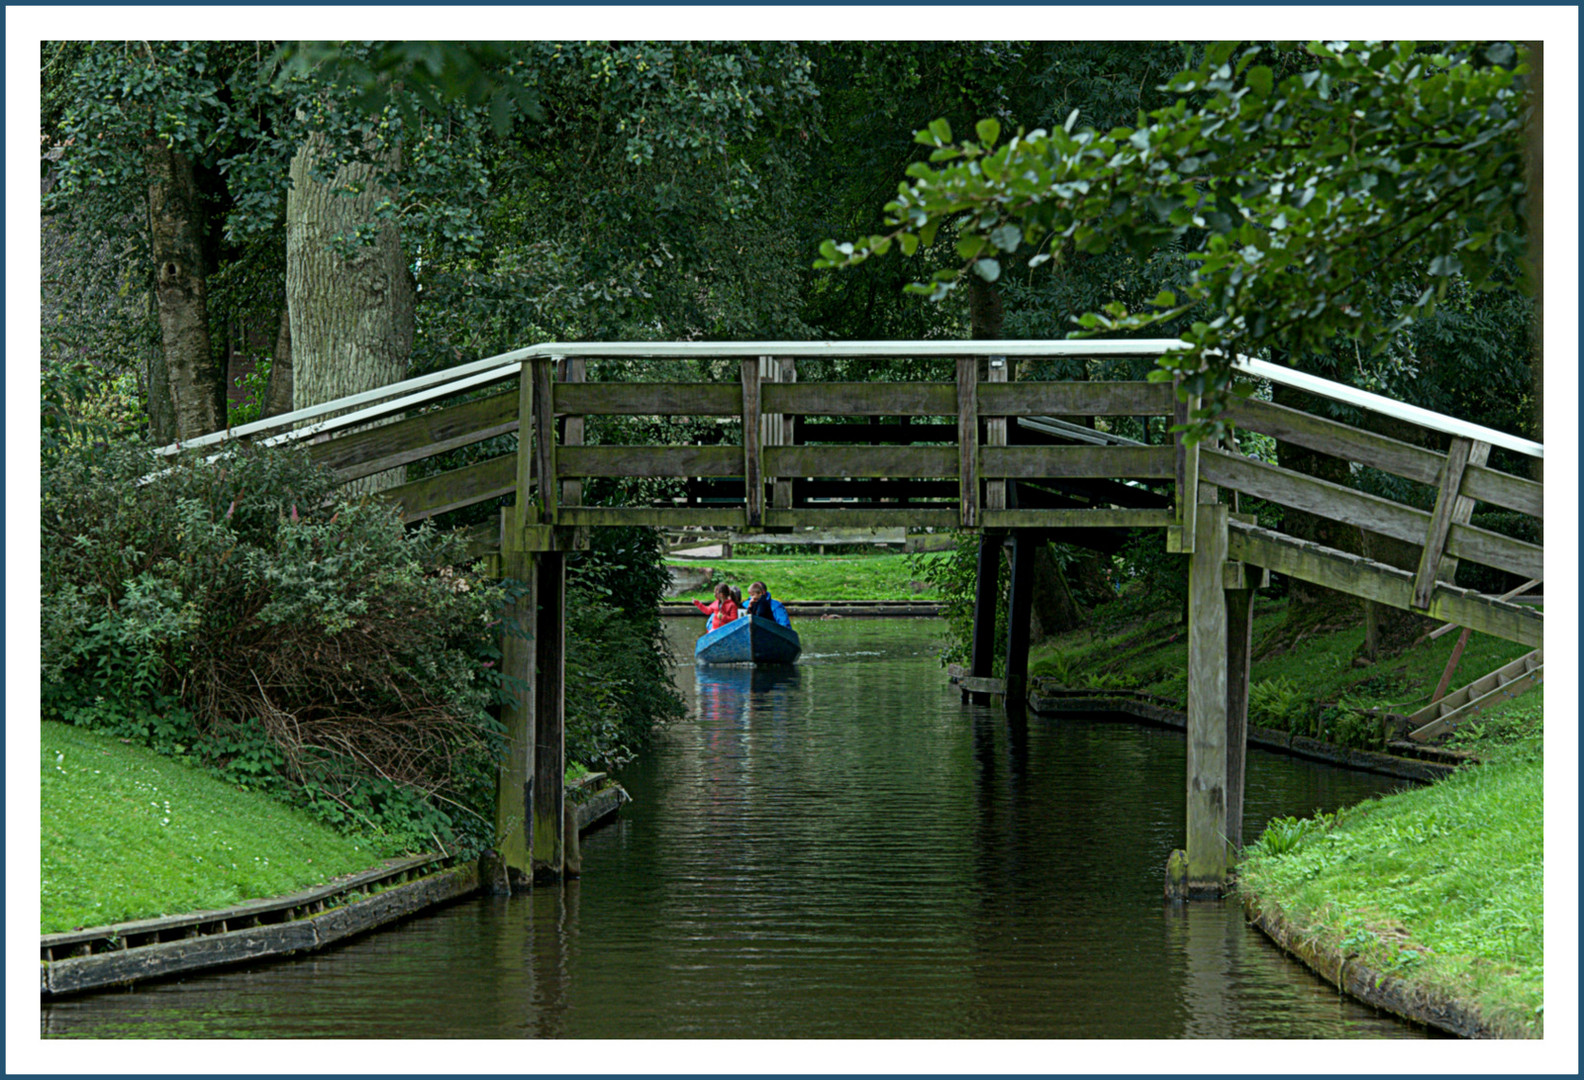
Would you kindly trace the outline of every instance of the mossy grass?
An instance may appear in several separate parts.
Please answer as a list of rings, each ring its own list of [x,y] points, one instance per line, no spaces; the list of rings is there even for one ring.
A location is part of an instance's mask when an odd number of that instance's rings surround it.
[[[895,601],[939,600],[939,591],[918,581],[905,555],[868,553],[858,549],[842,549],[840,553],[793,555],[760,555],[708,560],[671,558],[669,564],[712,572],[711,583],[678,599],[710,601],[715,583],[724,581],[745,590],[752,581],[766,581],[773,596],[785,602],[836,601]]]
[[[1278,820],[1247,850],[1238,870],[1238,887],[1266,910],[1276,909],[1304,938],[1343,956],[1354,956],[1377,972],[1476,1006],[1489,1025],[1506,1037],[1540,1037],[1544,1028],[1542,691],[1535,689],[1486,714],[1460,734],[1459,745],[1478,754],[1482,764],[1464,767],[1445,780],[1306,821]]]
[[[41,932],[46,933],[232,905],[250,899],[282,895],[375,866],[386,853],[369,840],[340,835],[296,810],[256,792],[242,791],[201,770],[115,738],[57,722],[41,724]]]

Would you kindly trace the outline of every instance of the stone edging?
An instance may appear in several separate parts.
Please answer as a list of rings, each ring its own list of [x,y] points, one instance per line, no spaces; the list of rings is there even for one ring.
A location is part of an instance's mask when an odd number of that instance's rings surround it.
[[[1397,777],[1428,782],[1444,778],[1459,766],[1453,764],[1413,759],[1385,753],[1343,747],[1292,733],[1250,725],[1247,730],[1248,745],[1330,764]],[[1036,713],[1091,712],[1116,712],[1178,730],[1186,730],[1186,714],[1164,703],[1164,699],[1121,691],[1034,691],[1029,694],[1028,707]]]
[[[1352,955],[1343,955],[1306,937],[1285,918],[1278,908],[1261,908],[1258,898],[1243,892],[1242,902],[1246,918],[1277,945],[1349,996],[1394,1015],[1465,1038],[1501,1038],[1508,1037],[1494,1028],[1476,1007],[1391,976],[1378,973]]]

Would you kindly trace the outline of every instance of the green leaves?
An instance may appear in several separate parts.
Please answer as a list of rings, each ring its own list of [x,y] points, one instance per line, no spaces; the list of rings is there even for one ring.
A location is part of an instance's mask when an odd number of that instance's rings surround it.
[[[906,254],[931,243],[942,225],[954,228],[960,268],[911,290],[940,300],[965,272],[996,281],[1002,268],[995,255],[1033,246],[1029,268],[1122,246],[1140,260],[1165,246],[1189,242],[1190,278],[1182,287],[1158,292],[1147,313],[1082,312],[1077,320],[1087,333],[1131,333],[1190,310],[1201,314],[1183,338],[1190,347],[1161,362],[1168,373],[1207,370],[1205,384],[1213,399],[1228,390],[1230,357],[1265,352],[1299,355],[1326,349],[1340,336],[1377,349],[1436,302],[1423,279],[1487,281],[1494,259],[1522,254],[1524,238],[1522,52],[1503,42],[1483,49],[1488,64],[1418,50],[1413,43],[1311,43],[1297,65],[1284,54],[1279,65],[1259,63],[1260,49],[1222,41],[1206,47],[1202,61],[1168,80],[1173,91],[1201,95],[1149,113],[1137,128],[1075,132],[1076,111],[1057,132],[1023,132],[998,148],[1000,125],[987,118],[975,126],[976,139],[952,146],[950,125],[938,119],[916,138],[934,150],[929,163],[914,163],[886,222]],[[845,256],[850,265],[875,250],[872,242]]]

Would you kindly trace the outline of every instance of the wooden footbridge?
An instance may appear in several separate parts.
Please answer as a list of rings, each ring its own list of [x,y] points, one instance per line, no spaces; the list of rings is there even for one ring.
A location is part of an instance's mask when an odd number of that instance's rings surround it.
[[[1253,397],[1237,401],[1227,414],[1241,440],[1187,445],[1168,429],[1197,405],[1166,382],[1009,381],[1020,360],[1158,356],[1179,343],[1159,340],[828,343],[548,344],[512,352],[191,441],[187,450],[246,436],[273,442],[307,440],[311,454],[349,482],[463,449],[489,450],[470,465],[401,482],[384,492],[412,521],[511,496],[477,541],[502,573],[530,585],[517,613],[533,640],[507,639],[503,667],[530,687],[505,717],[513,742],[500,774],[498,823],[506,863],[520,878],[561,876],[565,858],[562,787],[565,552],[583,544],[587,529],[613,526],[714,527],[761,533],[792,529],[908,526],[980,531],[980,587],[969,689],[1002,691],[1013,708],[1021,704],[1026,677],[1033,545],[1046,537],[1112,551],[1127,529],[1163,529],[1167,548],[1190,559],[1186,857],[1173,859],[1183,891],[1218,895],[1241,830],[1252,598],[1267,570],[1532,646],[1542,646],[1542,614],[1512,597],[1480,594],[1449,583],[1458,560],[1479,563],[1533,584],[1544,577],[1541,547],[1469,523],[1477,503],[1541,519],[1542,485],[1486,464],[1492,448],[1540,459],[1540,444],[1266,363],[1242,359],[1237,366],[1251,380],[1285,384],[1414,431],[1412,442]],[[1416,546],[1418,565],[1387,565],[1256,525],[1247,499],[1294,508]],[[1268,436],[1420,484],[1421,505],[1399,502],[1289,470],[1249,452],[1263,442],[1244,433]],[[707,417],[715,442],[687,445],[625,445],[587,417]],[[952,381],[808,382],[810,360],[935,360]],[[1003,547],[1011,549],[1010,631],[1004,681],[992,682],[995,577]],[[1120,417],[1160,418],[1136,441],[1113,433]],[[595,506],[584,499],[584,483],[598,477],[618,480]],[[689,379],[660,379],[648,372],[689,368]]]

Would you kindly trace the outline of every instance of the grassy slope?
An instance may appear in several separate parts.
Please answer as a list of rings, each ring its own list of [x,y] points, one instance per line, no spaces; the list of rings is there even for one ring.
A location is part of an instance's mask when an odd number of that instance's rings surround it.
[[[1311,633],[1289,648],[1273,650],[1269,644],[1282,634],[1283,603],[1259,604],[1254,618],[1254,658],[1249,678],[1257,699],[1259,683],[1287,680],[1306,703],[1334,702],[1345,697],[1353,705],[1406,713],[1429,701],[1458,637],[1455,632],[1412,647],[1401,654],[1366,667],[1353,667],[1353,658],[1363,638],[1363,628]],[[1093,625],[1048,640],[1031,650],[1030,675],[1049,675],[1074,686],[1129,687],[1180,701],[1186,696],[1186,628],[1172,615],[1156,614],[1122,626]],[[1530,650],[1522,646],[1483,634],[1472,634],[1454,675],[1450,689],[1458,688]]]
[[[365,840],[349,839],[264,796],[235,789],[204,772],[116,739],[59,723],[42,724],[41,931],[45,933],[233,904],[244,900],[286,893],[375,865],[381,855]]]
[[[818,555],[736,557],[726,560],[668,559],[670,565],[713,571],[715,581],[723,581],[747,591],[747,586],[758,579],[767,583],[773,596],[784,602],[844,600],[938,600],[938,590],[931,588],[916,592],[909,584],[916,578],[909,570],[906,557],[899,554],[832,554]],[[712,597],[713,585],[680,596],[679,601],[696,599],[708,602]]]
[[[1543,1034],[1543,814],[1542,691],[1535,689],[1487,715],[1461,740],[1486,760],[1439,783],[1360,804],[1309,832],[1290,850],[1273,855],[1282,845],[1263,837],[1239,867],[1240,888],[1257,898],[1262,908],[1277,908],[1303,936],[1342,954],[1357,955],[1372,968],[1474,1004],[1509,1038]],[[1268,834],[1281,832],[1283,823],[1274,823]]]

